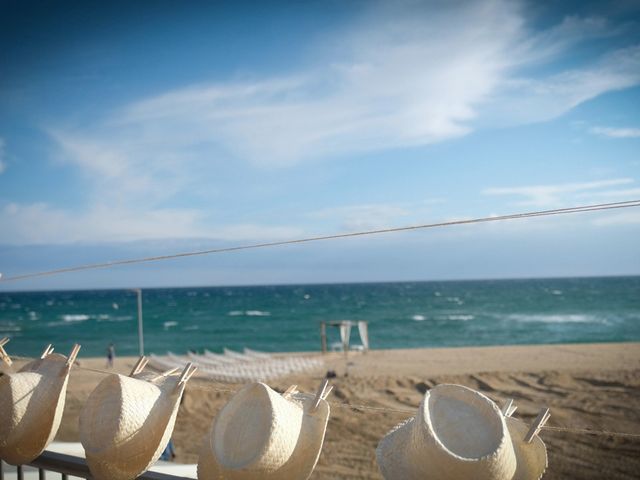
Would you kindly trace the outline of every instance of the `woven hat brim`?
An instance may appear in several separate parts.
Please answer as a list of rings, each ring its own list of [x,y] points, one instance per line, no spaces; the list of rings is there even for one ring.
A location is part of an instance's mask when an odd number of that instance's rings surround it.
[[[401,479],[411,480],[413,478],[408,467],[407,456],[407,446],[410,442],[410,437],[415,420],[415,416],[397,425],[383,437],[376,450],[376,460],[381,473],[386,480]]]
[[[6,387],[11,388],[10,376],[26,375],[34,378],[19,388],[26,388],[25,395],[29,395],[29,403],[18,424],[11,432],[5,432],[5,437],[0,448],[0,457],[8,463],[15,465],[29,463],[39,456],[56,436],[63,415],[68,377],[68,369],[63,376],[66,358],[60,355],[52,355],[44,360],[31,361],[32,368],[24,368],[18,373],[7,375],[4,381]],[[13,398],[13,395],[3,396],[5,400]],[[4,415],[9,415],[6,408],[2,408]]]
[[[506,420],[507,427],[510,433],[517,461],[517,468],[512,480],[540,480],[546,470],[548,463],[547,453],[545,444],[537,434],[530,443],[525,443],[524,438],[530,428],[523,422],[515,418],[507,417]]]
[[[322,399],[316,411],[312,414],[308,414],[308,410],[314,399],[313,395],[299,394],[295,396],[303,405],[305,412],[303,416],[300,434],[294,450],[289,460],[276,470],[271,472],[244,470],[233,470],[226,468],[218,462],[211,444],[212,431],[205,436],[201,450],[198,465],[198,480],[205,480],[305,480],[310,477],[320,456],[330,412],[329,404]]]
[[[153,387],[161,389],[160,396],[154,403],[153,409],[158,408],[157,412],[150,411],[136,412],[135,404],[131,409],[123,408],[128,414],[135,413],[146,415],[145,420],[135,436],[125,442],[95,451],[88,447],[87,440],[92,438],[98,433],[93,431],[93,427],[83,418],[89,414],[84,409],[81,415],[81,440],[85,449],[87,461],[94,478],[98,480],[128,480],[136,477],[144,472],[157,461],[169,440],[173,431],[183,391],[184,385],[176,392],[172,393],[176,378],[171,378],[172,382],[167,382],[159,387],[154,385]],[[114,394],[122,384],[115,381],[122,376],[115,375],[104,380],[106,387],[115,387]],[[127,382],[147,382],[124,377]],[[150,417],[154,419],[156,423],[148,423]],[[126,423],[122,419],[118,419],[119,425]],[[99,407],[99,399],[98,404],[92,405],[94,409]],[[170,399],[165,397],[171,395]]]

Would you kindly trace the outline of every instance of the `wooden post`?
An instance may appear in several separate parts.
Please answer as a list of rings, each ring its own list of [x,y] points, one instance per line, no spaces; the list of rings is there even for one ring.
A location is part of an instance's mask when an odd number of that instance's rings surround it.
[[[320,324],[321,345],[321,349],[323,354],[327,354],[327,347],[326,328],[326,324],[323,320]]]

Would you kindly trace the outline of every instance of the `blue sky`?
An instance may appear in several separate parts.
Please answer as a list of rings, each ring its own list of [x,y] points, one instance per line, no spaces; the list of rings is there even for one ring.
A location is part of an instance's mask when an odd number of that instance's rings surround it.
[[[422,2],[410,0],[389,2],[58,2],[0,1],[0,273],[11,275],[90,262],[369,229],[640,198],[640,7],[637,2],[564,2],[560,5],[507,1]],[[389,235],[223,255],[0,284],[1,289],[19,289],[242,284],[640,274],[640,211],[628,210]]]

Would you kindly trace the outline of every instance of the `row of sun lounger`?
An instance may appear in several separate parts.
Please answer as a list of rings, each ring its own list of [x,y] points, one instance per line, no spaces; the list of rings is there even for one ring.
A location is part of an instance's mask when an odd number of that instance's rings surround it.
[[[197,366],[199,374],[216,381],[231,383],[240,383],[272,380],[290,374],[304,372],[322,367],[323,363],[321,359],[298,356],[275,357],[269,354],[248,349],[244,349],[244,353],[224,349],[224,354],[217,354],[206,350],[202,355],[189,352],[186,356],[178,355],[168,352],[166,356],[150,355],[150,364],[155,368],[162,370],[177,368],[183,369],[186,364],[190,362]]]

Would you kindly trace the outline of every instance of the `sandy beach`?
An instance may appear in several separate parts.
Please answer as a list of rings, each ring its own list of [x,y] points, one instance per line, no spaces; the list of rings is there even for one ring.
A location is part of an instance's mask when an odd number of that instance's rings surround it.
[[[352,353],[347,360],[340,354],[326,354],[326,370],[335,370],[339,376],[331,380],[334,390],[330,397],[332,409],[324,447],[312,479],[381,479],[375,461],[375,449],[378,442],[394,425],[413,415],[425,390],[438,383],[458,383],[480,390],[499,403],[513,397],[518,407],[515,415],[530,423],[542,405],[551,408],[550,426],[640,434],[640,343],[464,348],[372,351],[366,354]],[[544,430],[541,435],[548,448],[550,464],[545,479],[633,479],[640,473],[640,438],[618,437]],[[199,444],[217,412],[240,385],[213,383],[200,377],[190,381],[173,436],[179,462],[196,463]],[[72,371],[63,423],[57,438],[62,441],[78,441],[78,415],[84,401],[104,374],[76,368]],[[306,376],[293,376],[270,383],[273,388],[283,390],[295,382],[302,391],[315,391],[325,372],[318,371]],[[105,359],[80,358],[82,368],[105,369]],[[117,358],[115,372],[128,373],[136,358]]]

